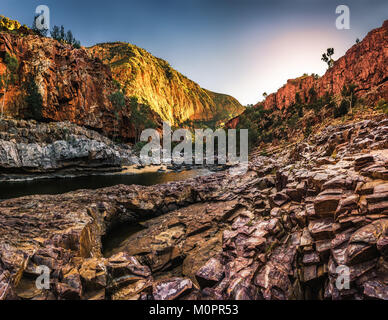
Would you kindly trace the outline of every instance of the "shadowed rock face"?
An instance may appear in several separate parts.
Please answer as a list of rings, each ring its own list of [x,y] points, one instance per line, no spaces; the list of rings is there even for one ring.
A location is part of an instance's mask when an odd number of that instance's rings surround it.
[[[380,119],[329,127],[318,135],[311,137],[309,143],[303,142],[267,156],[252,155],[247,173],[233,177],[224,172],[181,182],[148,187],[122,185],[98,190],[83,190],[55,196],[32,196],[0,202],[0,299],[266,299],[388,299],[388,211],[387,200],[388,170],[387,119]],[[141,224],[142,228],[120,243],[112,253],[103,257],[104,241],[115,236],[115,227],[124,224]],[[51,285],[49,290],[37,290],[33,285],[38,265],[47,265],[51,270]],[[342,288],[335,285],[344,265],[349,271],[350,288]],[[336,151],[336,159],[327,156],[328,149]]]
[[[101,168],[119,168],[123,165],[127,165],[138,163],[138,159],[133,153],[129,147],[125,145],[117,145],[107,138],[94,131],[83,128],[69,122],[39,123],[33,121],[17,120],[0,120],[0,172],[4,173],[21,172],[50,172],[77,166],[79,171],[86,170],[91,170]]]
[[[108,97],[115,89],[109,68],[96,58],[90,57],[84,49],[74,49],[70,46],[51,39],[32,35],[22,36],[1,32],[0,37],[0,56],[4,57],[6,52],[17,58],[19,65],[17,72],[17,82],[10,87],[5,97],[5,115],[24,117],[28,112],[28,107],[25,102],[26,92],[24,86],[31,75],[34,79],[43,98],[42,116],[47,119],[62,121],[68,120],[75,123],[101,130],[107,134],[113,131],[113,121],[112,106]],[[6,68],[2,58],[0,64],[2,72]]]

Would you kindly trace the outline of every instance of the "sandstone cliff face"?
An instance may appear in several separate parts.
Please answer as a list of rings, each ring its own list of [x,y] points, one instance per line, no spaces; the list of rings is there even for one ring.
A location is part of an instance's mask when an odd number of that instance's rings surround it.
[[[144,102],[148,103],[154,111],[158,113],[164,121],[166,120],[173,124],[177,124],[186,120],[209,120],[215,118],[222,120],[227,120],[241,113],[244,109],[237,100],[230,96],[212,92],[202,88],[197,84],[175,70],[167,62],[152,55],[145,50],[133,45],[125,43],[111,43],[99,44],[88,49],[92,56],[97,56],[105,63],[110,65],[114,79],[118,81],[124,89],[127,96],[137,96]]]
[[[111,94],[117,91],[117,87],[112,77],[111,68],[114,72],[114,78],[121,83],[128,97],[135,96],[150,104],[154,111],[150,115],[157,124],[163,119],[175,124],[188,119],[195,120],[207,120],[217,116],[223,119],[227,119],[240,113],[243,108],[234,98],[202,89],[196,84],[169,67],[168,63],[153,56],[144,50],[126,44],[97,46],[90,49],[75,49],[71,46],[52,39],[33,35],[12,34],[7,32],[0,32],[0,74],[4,74],[7,68],[5,62],[6,53],[15,57],[18,62],[18,68],[14,76],[15,82],[8,87],[4,100],[4,115],[9,117],[24,118],[28,115],[29,107],[26,102],[26,85],[30,78],[33,78],[43,99],[42,116],[45,120],[67,121],[91,128],[111,137],[120,137],[131,140],[135,137],[136,124],[131,121],[131,107],[127,98],[126,106],[119,111],[119,116],[115,115],[114,108],[109,98]],[[0,93],[0,103],[3,103],[4,88]],[[101,57],[102,53],[110,53],[107,58]],[[110,62],[110,66],[104,64],[101,60]],[[94,57],[93,52],[102,59]]]
[[[388,99],[388,21],[385,21],[382,27],[370,31],[366,37],[360,43],[356,44],[349,49],[344,56],[337,60],[331,68],[320,79],[313,76],[305,76],[295,79],[288,80],[286,84],[275,93],[269,95],[262,103],[266,109],[272,109],[274,108],[285,109],[295,103],[295,96],[298,92],[303,102],[308,102],[311,97],[310,90],[314,89],[318,97],[324,96],[326,92],[335,96],[340,94],[344,85],[353,84],[357,86],[356,91],[359,96],[366,97],[368,101],[373,103],[380,98]]]
[[[8,88],[5,98],[4,112],[6,116],[23,118],[29,110],[25,102],[26,91],[25,86],[30,76],[34,79],[43,98],[42,118],[58,121],[68,120],[74,123],[100,130],[107,134],[111,134],[113,127],[112,105],[108,97],[115,89],[109,68],[103,64],[97,59],[90,57],[84,49],[75,49],[70,46],[51,39],[33,35],[23,36],[6,33],[0,33],[0,72],[4,73],[6,67],[4,61],[5,54],[7,53],[13,56],[18,60],[19,66],[16,77],[16,82]]]

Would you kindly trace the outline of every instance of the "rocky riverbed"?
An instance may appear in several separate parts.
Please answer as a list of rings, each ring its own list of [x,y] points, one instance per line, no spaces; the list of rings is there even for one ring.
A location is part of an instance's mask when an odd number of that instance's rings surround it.
[[[267,156],[253,155],[247,173],[237,176],[229,176],[227,171],[189,180],[147,187],[122,185],[96,190],[81,190],[60,195],[30,196],[0,202],[0,299],[278,299],[388,299],[388,119],[377,118],[356,123],[329,127],[307,141],[295,144]],[[51,268],[50,290],[37,290],[34,284],[39,264]],[[350,273],[350,288],[339,288],[336,284],[340,266],[346,266]]]
[[[218,164],[215,156],[215,164],[194,165],[194,156],[192,164],[177,164],[172,162],[170,158],[159,164],[145,165],[141,160],[138,153],[135,153],[130,145],[116,143],[95,131],[84,128],[69,122],[56,122],[44,123],[31,120],[10,120],[0,120],[0,181],[17,181],[52,178],[60,178],[99,175],[107,173],[138,174],[149,171],[170,172],[180,172],[193,169],[206,168],[212,171],[219,171],[229,169],[234,164]]]

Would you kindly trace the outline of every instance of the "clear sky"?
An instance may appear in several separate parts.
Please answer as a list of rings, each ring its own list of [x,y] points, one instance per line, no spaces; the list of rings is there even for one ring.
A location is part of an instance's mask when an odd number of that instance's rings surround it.
[[[388,18],[388,0],[349,0],[345,2],[329,0],[273,0],[269,1],[251,0],[113,0],[106,1],[71,0],[1,0],[0,13],[31,26],[36,5],[45,4],[50,8],[51,18],[51,25],[64,25],[66,29],[71,29],[76,38],[80,40],[82,45],[89,46],[99,42],[122,41],[133,43],[168,61],[176,69],[205,88],[213,91],[230,94],[238,99],[242,104],[255,103],[262,99],[262,92],[273,93],[290,78],[294,78],[305,73],[314,73],[323,74],[326,68],[320,57],[327,47],[335,47],[334,59],[340,58],[355,42],[356,38],[362,39],[371,29],[381,26],[384,20]],[[350,30],[337,30],[335,26],[336,15],[335,10],[339,4],[347,4],[350,9]]]

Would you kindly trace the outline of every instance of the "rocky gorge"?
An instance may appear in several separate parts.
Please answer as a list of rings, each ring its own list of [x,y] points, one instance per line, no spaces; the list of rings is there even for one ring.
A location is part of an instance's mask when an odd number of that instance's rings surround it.
[[[107,137],[93,130],[68,122],[39,122],[31,120],[2,119],[0,123],[0,181],[18,181],[56,177],[72,177],[125,172],[133,174],[140,174],[144,171],[171,172],[179,172],[197,169],[205,169],[213,171],[225,170],[234,164],[219,164],[216,156],[214,164],[195,164],[193,155],[193,164],[187,163],[178,164],[171,161],[171,157],[163,158],[164,148],[160,153],[160,161],[155,160],[150,165],[140,158],[140,150],[134,150],[133,145],[115,142]]]
[[[0,31],[0,75],[7,71],[6,57],[14,57],[17,66],[12,73],[14,80],[7,90],[1,89],[4,116],[20,119],[29,119],[34,112],[26,101],[29,81],[35,83],[42,100],[37,121],[68,121],[97,131],[113,139],[119,137],[124,141],[136,142],[136,129],[139,125],[139,121],[134,119],[130,99],[135,98],[142,103],[142,108],[149,106],[150,110],[143,116],[157,125],[163,120],[175,125],[188,120],[211,120],[217,114],[217,121],[226,121],[242,112],[243,108],[237,100],[230,96],[212,92],[204,89],[172,68],[166,61],[155,57],[145,50],[130,44],[121,43],[97,45],[91,48],[76,48],[62,41],[40,36],[21,29],[19,33],[13,29],[13,33]],[[118,106],[113,102],[115,96],[123,97]]]
[[[253,153],[247,173],[232,177],[225,172],[184,181],[149,187],[119,185],[99,190],[82,190],[54,196],[31,196],[3,201],[0,205],[0,299],[7,299],[284,299],[388,299],[388,201],[388,119],[382,115],[373,119],[329,127],[306,140],[265,156]],[[51,281],[49,290],[39,290],[34,286],[37,265],[45,265],[50,268]],[[336,283],[340,266],[346,266],[350,273],[350,287],[339,289]],[[123,225],[136,229],[118,241],[113,241],[118,228]]]
[[[387,21],[382,27],[371,31],[363,40],[355,45],[321,77],[305,76],[287,82],[285,86],[262,102],[229,121],[227,127],[237,128],[245,114],[252,125],[250,133],[271,133],[252,147],[247,171],[232,175],[226,166],[218,172],[184,180],[152,185],[120,184],[98,189],[83,189],[57,194],[36,194],[0,200],[0,300],[324,300],[388,300],[388,145],[387,86]],[[142,165],[134,151],[141,118],[134,116],[138,107],[151,107],[147,114],[157,128],[164,119],[176,124],[188,121],[226,120],[241,112],[241,106],[234,98],[205,90],[172,68],[168,63],[133,45],[118,42],[101,44],[88,48],[75,48],[67,43],[38,35],[28,28],[12,22],[12,28],[0,33],[0,75],[14,70],[14,81],[3,93],[4,108],[0,122],[0,183],[16,177],[70,174],[91,174],[120,171],[126,165]],[[346,97],[341,91],[354,82],[358,105],[350,98],[350,109],[336,118],[332,112]],[[28,94],[42,98],[39,119],[32,120]],[[41,266],[48,268],[50,281],[47,289],[36,286]],[[171,170],[187,170],[187,166],[171,165]],[[25,89],[32,76],[35,87]],[[12,57],[17,71],[8,65]],[[348,279],[345,285],[338,285],[338,280]]]

